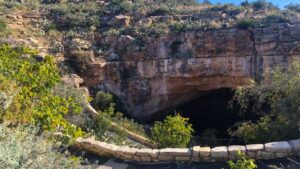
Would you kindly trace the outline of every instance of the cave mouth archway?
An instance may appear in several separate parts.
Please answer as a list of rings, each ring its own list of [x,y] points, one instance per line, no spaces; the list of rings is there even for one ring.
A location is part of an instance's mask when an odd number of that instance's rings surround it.
[[[233,104],[233,108],[230,108],[230,103],[229,103],[232,99],[234,95],[234,90],[227,88],[222,88],[220,89],[212,90],[208,92],[202,96],[198,98],[188,102],[176,108],[176,112],[180,112],[183,117],[189,118],[189,122],[193,125],[194,135],[199,136],[203,135],[203,131],[209,129],[213,129],[217,131],[216,136],[218,138],[229,138],[227,130],[231,127],[237,122],[242,120],[239,114],[239,108],[237,104]]]

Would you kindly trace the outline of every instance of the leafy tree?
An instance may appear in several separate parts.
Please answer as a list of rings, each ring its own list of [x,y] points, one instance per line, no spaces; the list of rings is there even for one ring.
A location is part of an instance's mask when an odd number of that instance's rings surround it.
[[[10,95],[14,97],[11,106],[5,110],[3,108],[0,112],[3,118],[13,124],[33,124],[39,126],[45,130],[56,131],[60,131],[72,137],[77,137],[82,135],[83,133],[80,129],[70,123],[64,118],[66,114],[73,113],[77,114],[81,112],[82,108],[75,102],[73,97],[68,97],[64,98],[53,94],[52,90],[60,81],[60,76],[57,68],[52,58],[48,56],[42,61],[38,61],[33,58],[38,53],[31,49],[24,47],[13,48],[4,44],[3,46],[0,46],[0,77],[4,77],[10,84],[15,84],[16,88]],[[6,92],[4,87],[1,87],[0,93]]]
[[[239,161],[238,159],[235,163],[233,161],[229,161],[227,162],[230,168],[231,169],[256,169],[257,167],[256,163],[255,165],[255,160],[253,159],[247,159],[244,154],[239,151],[238,154],[239,157]]]
[[[177,115],[173,116],[167,116],[165,120],[162,122],[156,122],[151,130],[152,138],[152,140],[159,144],[159,147],[163,148],[166,147],[179,147],[179,148],[187,146],[191,139],[193,131],[192,125],[188,123],[188,118],[181,117],[178,113]]]

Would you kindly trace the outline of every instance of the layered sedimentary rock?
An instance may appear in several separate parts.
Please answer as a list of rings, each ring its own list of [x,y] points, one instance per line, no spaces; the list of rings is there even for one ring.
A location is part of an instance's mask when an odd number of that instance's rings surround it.
[[[114,38],[100,37],[96,37],[95,41],[102,44],[109,44],[109,48],[110,54],[103,59],[93,58],[85,64],[81,74],[85,81],[85,85],[92,89],[103,90],[113,93],[120,99],[128,113],[134,117],[141,119],[148,119],[159,115],[163,112],[167,112],[184,103],[194,99],[211,90],[222,88],[234,88],[240,85],[247,83],[250,78],[258,79],[262,77],[264,72],[276,65],[281,65],[286,66],[294,59],[300,57],[300,23],[273,23],[271,24],[259,25],[254,28],[245,29],[231,28],[204,30],[163,36],[158,38],[147,37],[141,41],[129,35],[123,35]]]

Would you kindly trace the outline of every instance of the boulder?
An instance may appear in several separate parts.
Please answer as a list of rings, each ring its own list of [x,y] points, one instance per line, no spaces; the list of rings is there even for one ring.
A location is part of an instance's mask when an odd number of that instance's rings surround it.
[[[262,144],[249,144],[251,145],[246,145],[246,147],[247,151],[256,152],[256,151],[260,151],[264,149],[264,145]]]

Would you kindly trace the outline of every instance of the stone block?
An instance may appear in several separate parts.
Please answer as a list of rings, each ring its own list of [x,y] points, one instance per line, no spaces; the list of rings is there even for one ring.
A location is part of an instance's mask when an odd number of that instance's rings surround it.
[[[263,151],[261,154],[262,159],[274,159],[274,157],[275,157],[273,152],[269,152]]]
[[[169,155],[159,155],[158,158],[159,161],[174,161],[175,160],[175,156]]]
[[[158,150],[146,149],[139,149],[136,151],[136,155],[145,156],[143,155],[148,155],[152,157],[157,157],[159,152]]]
[[[194,162],[200,162],[202,160],[198,157],[192,157],[191,161]]]
[[[246,155],[251,158],[255,158],[256,154],[256,152],[247,152]]]
[[[200,152],[200,157],[209,157],[211,154],[211,148],[209,147],[200,147],[202,148],[198,151]]]
[[[191,151],[190,149],[172,148],[167,148],[165,149],[160,149],[159,151],[159,155],[165,155],[180,156],[189,156],[191,155]]]
[[[300,139],[296,140],[293,140],[289,141],[289,143],[291,147],[292,152],[296,154],[299,152],[300,152]]]
[[[197,146],[193,147],[193,156],[196,157],[200,157],[198,156],[203,157],[209,157],[211,153],[211,148],[209,147],[204,147]]]
[[[239,150],[241,153],[245,153],[246,151],[246,147],[244,146],[236,145],[232,145],[234,146],[230,146],[229,145],[228,150],[229,155],[236,156],[237,156]]]
[[[275,158],[282,158],[290,156],[289,155],[289,153],[275,153]]]
[[[189,156],[175,156],[175,161],[185,161],[186,162],[191,160],[191,157]]]
[[[140,162],[141,160],[142,159],[138,156],[133,156],[133,160],[137,162]]]
[[[264,145],[262,144],[249,144],[251,145],[246,145],[246,150],[248,151],[255,152],[264,150]]]
[[[257,151],[255,157],[255,159],[262,159],[262,151]]]
[[[144,162],[151,162],[152,160],[153,159],[149,156],[145,155],[141,156],[140,157],[141,161]]]
[[[198,158],[200,154],[200,151],[201,147],[199,146],[194,146],[192,149],[192,156],[196,158]]]
[[[228,160],[228,148],[226,146],[222,146],[220,147],[216,147],[211,149],[211,157],[212,159],[221,160]]]
[[[268,152],[277,152],[286,153],[284,152],[288,153],[291,152],[291,148],[288,142],[287,141],[284,141],[280,142],[276,142],[266,143],[265,146],[265,150]]]

